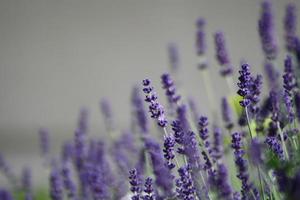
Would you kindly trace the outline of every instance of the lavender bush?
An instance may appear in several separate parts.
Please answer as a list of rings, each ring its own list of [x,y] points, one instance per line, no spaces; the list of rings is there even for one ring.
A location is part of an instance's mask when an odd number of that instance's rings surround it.
[[[80,110],[78,122],[74,132],[74,137],[62,145],[61,155],[51,155],[50,134],[45,128],[39,130],[41,155],[45,169],[49,169],[48,188],[44,196],[37,195],[36,190],[32,186],[32,177],[35,173],[28,167],[24,167],[20,178],[11,168],[5,157],[0,154],[0,171],[10,184],[9,188],[0,187],[0,200],[22,199],[27,200],[39,199],[102,200],[117,199],[148,200],[174,199],[191,200],[219,199],[230,200],[278,200],[283,199],[300,200],[300,137],[299,133],[300,113],[300,37],[296,34],[297,8],[292,4],[287,4],[283,21],[285,45],[283,49],[279,48],[271,2],[264,0],[261,4],[261,13],[258,23],[258,32],[264,57],[264,75],[254,74],[249,63],[243,61],[241,66],[233,66],[229,58],[230,45],[225,42],[225,33],[218,31],[210,36],[214,37],[215,57],[220,66],[220,78],[228,80],[229,95],[219,100],[215,100],[210,82],[204,81],[207,87],[203,95],[210,99],[210,113],[202,113],[197,110],[196,102],[181,95],[181,84],[176,86],[179,70],[179,52],[175,43],[169,44],[170,73],[164,73],[160,78],[161,86],[166,96],[158,98],[157,89],[152,86],[152,80],[148,79],[139,80],[139,85],[134,86],[131,99],[132,121],[128,129],[120,131],[120,137],[109,140],[89,137],[89,112],[84,108]],[[205,29],[207,21],[200,17],[196,23],[196,55],[201,58],[197,68],[207,79],[209,64],[206,57],[207,35]],[[115,134],[118,130],[112,107],[107,99],[100,101],[100,109],[103,115],[107,135]],[[284,51],[286,55],[283,62],[278,59],[278,51]],[[240,73],[238,79],[234,81],[234,72]],[[161,103],[161,98],[166,98],[167,106]],[[275,62],[282,63],[281,68],[276,66]],[[232,88],[238,88],[235,92]]]

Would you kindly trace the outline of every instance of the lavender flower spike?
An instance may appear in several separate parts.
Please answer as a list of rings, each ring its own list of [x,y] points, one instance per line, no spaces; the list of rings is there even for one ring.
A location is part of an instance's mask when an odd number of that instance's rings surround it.
[[[170,43],[168,46],[168,53],[170,66],[172,71],[176,72],[178,70],[180,62],[179,58],[179,54],[177,45],[174,43]]]
[[[196,45],[197,55],[200,56],[204,55],[206,52],[206,44],[204,28],[205,28],[205,20],[203,18],[199,18],[196,23],[197,28],[196,37]]]
[[[75,200],[76,198],[76,186],[72,179],[71,171],[70,167],[70,163],[68,162],[64,162],[63,165],[61,172],[61,177],[62,175],[64,187],[67,192],[68,198],[72,200]]]
[[[169,103],[172,104],[177,104],[181,97],[177,94],[176,93],[176,88],[174,84],[174,82],[171,78],[169,74],[166,73],[161,76],[161,81],[164,89],[166,90],[165,93],[168,98]]]
[[[145,108],[144,110],[143,100],[140,94],[140,90],[138,87],[134,87],[132,93],[131,100],[133,108],[133,112],[135,116],[137,125],[139,126],[142,133],[148,133],[148,131],[149,127],[147,118]]]
[[[287,56],[284,62],[284,69],[283,82],[283,86],[286,91],[290,94],[297,86],[297,83],[293,68],[292,64],[292,60],[291,56]]]
[[[195,196],[195,190],[193,182],[191,175],[191,169],[189,165],[187,165],[178,169],[179,178],[176,181],[176,187],[177,197],[180,199],[184,199],[193,200],[195,199],[194,194]]]
[[[244,107],[246,107],[251,103],[250,98],[250,92],[249,87],[251,83],[251,79],[250,68],[248,64],[242,64],[241,69],[239,72],[240,76],[239,77],[239,83],[237,84],[239,88],[238,92],[237,92],[242,98],[243,96],[243,100],[240,101],[240,105]]]
[[[13,196],[12,195],[8,190],[1,188],[0,189],[0,199],[3,200],[13,200]]]
[[[225,38],[223,32],[216,32],[214,36],[216,52],[216,57],[219,63],[222,67],[221,71],[220,71],[222,76],[226,76],[231,75],[233,71],[229,57],[225,42]]]
[[[133,194],[134,195],[130,198],[133,200],[139,200],[140,198],[141,192],[140,181],[138,177],[137,170],[135,169],[133,169],[129,171],[129,182],[131,187],[130,188],[130,189]]]
[[[285,39],[286,45],[287,50],[292,51],[296,49],[295,44],[297,27],[297,10],[295,4],[291,3],[290,3],[286,6],[286,10],[284,20]]]
[[[52,200],[63,200],[63,185],[59,171],[55,168],[53,168],[50,175],[50,196]]]
[[[266,58],[272,60],[276,58],[278,53],[278,47],[277,42],[275,36],[274,20],[271,2],[268,0],[266,0],[262,2],[261,7],[261,15],[258,24],[258,29],[261,40],[262,48],[265,54]]]
[[[205,148],[208,150],[209,150],[210,144],[208,138],[209,137],[208,130],[208,121],[207,117],[203,116],[202,115],[199,119],[198,125],[199,131],[199,135],[202,140],[203,140]]]
[[[228,102],[226,98],[227,97],[223,97],[222,99],[221,106],[222,116],[223,120],[225,123],[225,127],[229,130],[233,128],[234,124],[233,125],[232,115],[232,111]]]
[[[146,193],[143,197],[143,200],[155,200],[154,190],[153,186],[153,182],[152,178],[149,178],[149,177],[145,180],[145,184],[144,191]]]
[[[232,189],[229,183],[228,182],[228,173],[227,169],[225,165],[221,163],[217,165],[217,188],[218,196],[220,199],[231,200],[232,198]]]
[[[157,124],[162,127],[165,128],[167,124],[167,121],[164,114],[164,109],[162,105],[158,103],[157,98],[158,98],[156,94],[153,90],[153,87],[151,86],[151,82],[149,79],[145,79],[144,81],[143,79],[143,86],[144,86],[143,90],[146,96],[145,101],[149,103],[149,111],[151,114],[151,118],[157,119]]]
[[[164,159],[165,157],[167,167],[171,170],[172,169],[175,167],[175,163],[174,165],[173,160],[175,157],[175,152],[174,148],[175,144],[175,138],[174,140],[173,136],[166,136],[164,139],[164,150],[163,148],[164,155]]]
[[[252,187],[250,182],[249,181],[248,165],[246,160],[243,158],[245,153],[245,152],[243,149],[243,145],[242,136],[241,134],[236,132],[232,136],[232,147],[234,150],[235,162],[237,169],[238,172],[237,177],[241,180],[242,184],[241,192],[242,196],[242,199],[247,199],[247,197]]]

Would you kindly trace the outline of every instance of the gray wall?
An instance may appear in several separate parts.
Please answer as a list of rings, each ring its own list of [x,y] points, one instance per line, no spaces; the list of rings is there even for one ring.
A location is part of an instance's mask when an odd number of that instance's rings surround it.
[[[168,70],[168,61],[166,51],[166,44],[172,41],[178,43],[181,54],[180,80],[184,83],[182,93],[195,96],[196,100],[201,104],[200,108],[205,114],[207,106],[207,100],[203,95],[203,88],[200,76],[195,66],[197,59],[194,53],[195,19],[201,15],[208,20],[207,30],[209,35],[209,58],[211,62],[211,74],[217,96],[225,95],[224,80],[220,79],[218,75],[219,68],[214,60],[214,54],[211,34],[217,30],[224,30],[233,63],[236,68],[241,58],[245,58],[253,65],[256,72],[261,71],[262,55],[257,30],[257,21],[259,14],[259,0],[114,0],[0,0],[0,151],[9,156],[12,163],[39,163],[35,158],[38,156],[37,129],[41,126],[47,126],[50,130],[55,144],[72,135],[76,122],[79,107],[86,106],[91,109],[91,130],[95,135],[101,133],[102,127],[102,121],[98,104],[100,98],[105,97],[111,100],[118,123],[120,127],[125,127],[129,120],[129,100],[130,90],[133,84],[138,83],[145,77],[153,78],[154,84],[158,89],[160,74]],[[282,38],[282,17],[284,13],[284,5],[289,1],[281,0],[274,1],[276,13],[278,33]],[[277,64],[282,65],[282,54]],[[159,90],[160,98],[164,99],[162,91]],[[300,10],[300,1],[297,1],[298,6]]]

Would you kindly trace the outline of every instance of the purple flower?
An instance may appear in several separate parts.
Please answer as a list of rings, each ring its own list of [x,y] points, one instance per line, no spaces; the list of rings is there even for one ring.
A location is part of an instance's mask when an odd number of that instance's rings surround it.
[[[139,200],[141,196],[141,191],[142,191],[141,187],[141,183],[139,179],[137,174],[137,170],[135,169],[133,169],[129,171],[129,177],[130,189],[133,194],[134,195],[130,198],[133,200]]]
[[[252,185],[249,181],[248,165],[246,160],[244,157],[245,152],[243,149],[243,145],[242,136],[240,133],[236,132],[237,133],[232,134],[232,145],[231,145],[234,151],[235,162],[237,169],[237,173],[238,171],[237,177],[241,180],[242,184],[241,193],[242,195],[242,199],[247,199],[247,197],[252,187]]]
[[[189,164],[178,169],[179,178],[177,179],[176,180],[176,188],[177,196],[179,199],[194,200],[195,190],[193,182],[191,175],[191,166],[190,168]]]
[[[250,110],[255,116],[258,113],[259,109],[258,104],[260,100],[260,96],[262,84],[262,75],[257,75],[255,79],[252,78],[252,83],[250,88],[251,96],[250,94],[249,98],[251,102],[250,106]]]
[[[179,120],[174,120],[176,121],[173,121],[171,125],[174,135],[175,141],[180,147],[178,147],[177,152],[177,153],[182,154],[184,154],[184,146],[183,148],[184,140],[184,134],[181,124]]]
[[[277,42],[275,36],[274,19],[273,15],[271,2],[268,0],[266,0],[262,2],[261,7],[261,15],[258,24],[258,30],[260,37],[263,51],[264,51],[266,57],[271,60],[276,58],[278,53],[278,47]]]
[[[142,133],[147,133],[149,129],[148,121],[147,119],[146,112],[144,108],[143,100],[140,94],[140,90],[138,87],[134,87],[132,93],[131,100],[133,108],[133,114],[134,114],[136,119],[136,123],[139,127]]]
[[[150,156],[151,164],[152,162],[153,173],[155,176],[155,182],[158,187],[160,187],[166,196],[171,196],[173,192],[172,193],[173,183],[173,176],[170,171],[168,167],[165,164],[161,149],[159,143],[157,143],[154,139],[150,138],[145,138],[145,146]]]
[[[209,150],[210,144],[208,139],[209,135],[208,128],[207,129],[208,125],[208,121],[207,117],[203,116],[202,115],[199,119],[198,123],[199,135],[202,140],[204,143],[205,148],[208,150]]]
[[[153,182],[152,178],[148,178],[150,177],[146,178],[144,187],[144,191],[146,194],[141,198],[144,200],[155,200],[154,190],[153,186]]]
[[[63,200],[63,183],[59,172],[58,169],[54,168],[53,168],[50,174],[50,196],[52,200]]]
[[[296,115],[298,119],[299,122],[300,120],[300,93],[298,90],[295,94],[294,99],[296,111]]]
[[[284,63],[284,69],[283,82],[283,86],[286,91],[290,94],[297,86],[297,81],[294,72],[292,64],[292,60],[291,56],[287,56]]]
[[[13,196],[12,195],[8,190],[1,188],[0,189],[0,199],[3,200],[13,200]]]
[[[278,80],[280,76],[280,74],[273,64],[272,62],[267,61],[264,65],[264,69],[268,82],[269,87],[272,89],[276,88],[277,86],[278,88]]]
[[[76,186],[73,180],[72,181],[72,176],[70,167],[70,163],[66,162],[64,162],[61,170],[61,174],[63,181],[64,188],[67,192],[67,195],[69,199],[75,200],[76,198]]]
[[[266,138],[265,142],[275,155],[279,156],[277,157],[283,160],[284,158],[283,150],[280,142],[277,137],[273,137],[270,136],[266,137]]]
[[[25,191],[30,192],[32,189],[32,177],[30,168],[26,167],[24,167],[22,171],[22,180],[21,178],[22,183],[22,187]]]
[[[222,116],[224,123],[225,121],[225,126],[228,130],[232,129],[234,125],[232,119],[232,111],[229,104],[228,103],[227,99],[225,98],[227,97],[223,97],[222,99],[221,106]]]
[[[237,92],[242,98],[243,96],[243,100],[240,101],[240,105],[244,107],[246,107],[251,103],[250,98],[251,92],[249,88],[251,84],[251,77],[250,68],[248,64],[242,64],[241,69],[239,72],[240,76],[239,77],[239,83],[237,84],[239,88],[238,92]]]
[[[169,74],[166,73],[161,76],[161,80],[163,87],[164,90],[165,88],[165,93],[168,99],[168,102],[171,104],[177,104],[181,97],[177,94],[176,93],[176,88],[174,84],[174,82],[171,78]]]
[[[72,159],[74,155],[73,156],[74,150],[73,146],[74,148],[74,146],[72,142],[68,141],[64,142],[64,143],[62,147],[62,154],[61,152],[62,160],[64,161],[68,161]]]
[[[225,165],[221,163],[217,165],[217,179],[216,184],[217,188],[218,196],[220,199],[231,200],[232,198],[232,189],[229,183],[228,182],[228,173],[227,169]]]
[[[204,29],[205,29],[205,20],[203,18],[199,18],[196,23],[197,30],[196,35],[196,47],[197,55],[199,56],[203,56],[206,52],[207,47],[206,44],[206,37]]]
[[[286,7],[284,22],[285,38],[286,46],[287,50],[292,51],[295,49],[295,43],[297,24],[297,10],[295,4],[291,3],[289,3]]]
[[[215,161],[220,160],[222,158],[223,154],[223,138],[222,133],[220,128],[215,126],[213,132],[213,144],[211,156],[214,160]]]
[[[13,172],[10,165],[9,164],[5,159],[1,153],[0,154],[0,171],[15,187],[17,183],[16,177],[17,178],[15,174]]]
[[[231,64],[226,46],[225,39],[223,32],[216,32],[214,36],[215,45],[216,51],[216,57],[219,63],[222,67],[221,74],[223,76],[231,75],[233,71]]]
[[[263,161],[262,156],[262,145],[258,139],[257,138],[253,138],[255,139],[252,139],[249,148],[250,146],[249,150],[249,154],[250,160],[254,166],[259,166],[257,165],[262,164]]]
[[[293,100],[291,95],[286,91],[284,91],[283,98],[284,96],[284,101],[286,108],[288,116],[288,119],[291,124],[295,118],[295,114],[293,108]]]
[[[44,128],[40,128],[39,130],[40,144],[41,152],[42,156],[48,156],[50,147],[49,134],[48,130]]]
[[[171,170],[172,169],[175,167],[175,163],[174,165],[173,160],[175,157],[175,153],[174,149],[175,143],[175,138],[174,140],[173,136],[166,136],[164,139],[164,150],[163,148],[164,155],[164,159],[165,157],[167,167]]]
[[[170,43],[168,46],[168,53],[170,66],[172,71],[174,71],[174,72],[178,70],[180,62],[179,58],[179,54],[177,45],[174,43]]]
[[[143,79],[143,86],[144,86],[143,90],[146,96],[145,101],[149,103],[149,111],[151,114],[151,118],[157,119],[157,124],[162,127],[166,127],[167,123],[167,121],[164,114],[164,109],[162,105],[158,103],[156,94],[153,90],[153,88],[149,79],[145,79],[144,81]]]
[[[280,110],[279,100],[277,92],[276,93],[273,89],[271,92],[270,90],[270,96],[269,94],[270,102],[270,106],[272,115],[271,119],[275,122],[277,122],[279,119],[279,108]]]

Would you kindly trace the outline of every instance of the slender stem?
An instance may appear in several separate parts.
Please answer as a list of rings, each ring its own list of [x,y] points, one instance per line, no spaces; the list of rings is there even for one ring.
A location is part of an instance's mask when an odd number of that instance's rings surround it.
[[[260,186],[263,197],[264,200],[267,199],[265,197],[264,188],[263,187],[261,174],[259,166],[257,166],[258,177],[259,177]]]
[[[279,131],[280,136],[283,148],[284,153],[287,160],[289,160],[289,156],[286,145],[285,143],[283,134],[280,126],[279,122],[277,122],[277,127]]]
[[[245,109],[247,121],[247,124],[249,131],[251,139],[253,139],[253,137],[250,125],[250,120],[248,110],[246,105]]]

